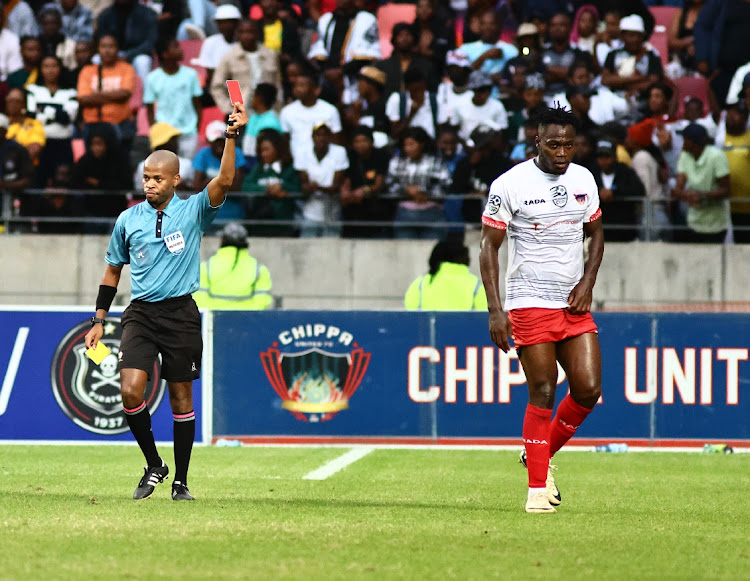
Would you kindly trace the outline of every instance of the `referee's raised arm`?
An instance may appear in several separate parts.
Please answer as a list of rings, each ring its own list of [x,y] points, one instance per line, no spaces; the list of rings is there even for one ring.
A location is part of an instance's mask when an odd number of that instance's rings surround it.
[[[235,103],[233,112],[229,117],[229,124],[225,132],[226,141],[222,157],[218,175],[210,181],[207,187],[207,191],[211,206],[216,207],[220,205],[224,200],[234,180],[235,174],[235,143],[240,134],[240,128],[246,125],[248,121],[248,117],[244,105],[239,103]]]

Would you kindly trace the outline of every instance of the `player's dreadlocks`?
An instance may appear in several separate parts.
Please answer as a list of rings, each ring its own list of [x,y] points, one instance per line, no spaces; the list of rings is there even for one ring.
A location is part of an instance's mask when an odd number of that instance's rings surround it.
[[[558,104],[554,108],[542,106],[536,107],[534,111],[539,128],[550,126],[548,125],[571,126],[577,131],[581,128],[577,117],[572,112]]]

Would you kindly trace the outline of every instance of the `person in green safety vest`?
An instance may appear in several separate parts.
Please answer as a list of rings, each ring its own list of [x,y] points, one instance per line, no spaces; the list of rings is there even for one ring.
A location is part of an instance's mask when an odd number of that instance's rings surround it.
[[[452,311],[487,310],[487,301],[484,289],[480,279],[469,272],[469,250],[460,240],[450,239],[436,243],[429,259],[429,273],[416,279],[407,290],[405,297],[405,306],[407,310]]]
[[[247,231],[240,223],[231,222],[222,230],[220,247],[216,254],[201,264],[200,275],[200,289],[192,295],[198,307],[228,310],[264,310],[270,307],[273,299],[271,294],[272,282],[268,269],[248,253]]]

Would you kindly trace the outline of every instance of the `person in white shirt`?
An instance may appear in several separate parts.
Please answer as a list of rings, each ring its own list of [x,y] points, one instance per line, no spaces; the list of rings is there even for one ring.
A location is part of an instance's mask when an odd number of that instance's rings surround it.
[[[435,139],[439,125],[448,121],[447,117],[444,112],[440,110],[436,95],[427,91],[427,85],[422,71],[416,68],[410,68],[404,74],[405,92],[395,92],[390,95],[386,103],[386,115],[391,122],[391,136],[397,140],[407,127],[422,127],[432,139]]]
[[[459,136],[464,142],[468,141],[473,130],[480,125],[484,125],[495,131],[501,131],[508,128],[508,117],[505,108],[499,100],[489,98],[494,86],[490,75],[482,71],[475,71],[470,75],[469,88],[472,92],[463,97],[451,123],[459,126]]]
[[[200,66],[206,69],[207,75],[205,86],[210,87],[213,74],[221,59],[231,48],[235,40],[236,31],[241,18],[241,14],[238,8],[232,4],[223,4],[217,8],[214,17],[219,32],[208,37],[202,43],[199,56],[191,60],[191,64]]]
[[[598,125],[624,118],[632,110],[629,102],[606,87],[602,86],[595,86],[594,77],[588,65],[583,62],[577,62],[570,67],[568,77],[568,84],[573,86],[586,85],[592,88],[591,105],[589,111],[589,118]],[[564,91],[555,95],[547,101],[550,106],[558,105],[564,108],[571,108]]]
[[[316,125],[312,132],[313,146],[301,151],[294,161],[294,168],[299,171],[301,191],[309,198],[302,203],[301,210],[302,218],[300,226],[300,238],[316,237],[339,237],[341,226],[330,223],[341,220],[341,190],[345,177],[344,171],[349,167],[348,155],[344,147],[331,143],[333,134],[331,128],[324,122]]]
[[[446,56],[446,65],[447,79],[440,83],[437,90],[437,101],[438,107],[449,120],[455,118],[457,109],[465,96],[469,93],[468,83],[471,72],[471,63],[468,58],[457,50],[453,50],[448,52]]]
[[[340,116],[337,108],[325,101],[319,99],[320,91],[317,75],[310,68],[304,67],[294,81],[293,92],[296,100],[283,108],[280,113],[280,119],[282,130],[288,137],[292,157],[296,159],[302,153],[311,149],[313,142],[312,133],[314,127],[321,123],[325,123],[332,131],[334,141],[338,140],[342,128]]]
[[[597,184],[590,170],[571,162],[575,152],[576,118],[565,109],[545,109],[539,115],[538,156],[513,167],[492,183],[482,221],[480,269],[488,301],[490,334],[493,342],[506,353],[512,337],[527,379],[529,395],[522,431],[525,448],[520,460],[528,469],[529,487],[525,511],[531,513],[554,513],[562,498],[552,475],[551,458],[573,436],[601,396],[601,358],[596,325],[591,315],[592,295],[604,248],[604,240]],[[498,251],[507,234],[509,241],[505,305],[500,299]],[[558,407],[556,416],[552,420],[558,361],[568,376],[569,391]],[[585,237],[591,238],[586,261],[583,251]]]

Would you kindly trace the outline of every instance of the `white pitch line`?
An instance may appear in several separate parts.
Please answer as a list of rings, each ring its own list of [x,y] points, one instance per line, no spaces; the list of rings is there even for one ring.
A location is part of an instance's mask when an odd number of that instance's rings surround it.
[[[376,448],[370,447],[358,447],[351,450],[339,457],[325,464],[319,468],[303,476],[303,479],[312,480],[324,480],[346,467],[362,458],[374,450]]]

